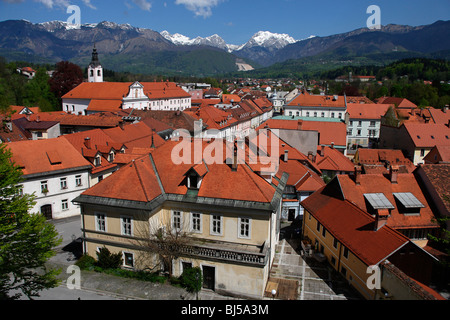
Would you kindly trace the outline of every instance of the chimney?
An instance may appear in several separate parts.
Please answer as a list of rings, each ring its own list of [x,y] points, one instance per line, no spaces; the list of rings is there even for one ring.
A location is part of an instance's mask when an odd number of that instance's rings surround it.
[[[387,209],[378,209],[376,213],[375,220],[374,231],[378,231],[380,229],[385,225],[386,225],[389,215],[389,210]]]
[[[443,112],[446,113],[449,109],[449,105],[445,105],[443,109]]]
[[[87,137],[83,140],[85,140],[84,143],[84,145],[87,147],[85,148],[91,149],[91,139],[88,137]]]
[[[302,130],[303,121],[302,120],[298,120],[298,125],[297,130]]]
[[[288,155],[289,151],[287,150],[285,150],[284,155],[284,161],[287,162],[288,162]]]
[[[234,148],[234,156],[232,166],[232,171],[235,172],[237,171],[238,163],[238,150],[236,145]]]
[[[333,142],[331,142],[331,148],[334,149],[335,143]]]
[[[360,166],[355,166],[355,171],[354,173],[355,177],[355,181],[356,185],[360,185],[361,183],[362,167]]]
[[[324,155],[325,145],[321,145],[320,157],[321,155],[323,158]]]
[[[390,180],[392,184],[397,184],[398,182],[398,178],[399,166],[395,165],[391,165],[390,170]]]

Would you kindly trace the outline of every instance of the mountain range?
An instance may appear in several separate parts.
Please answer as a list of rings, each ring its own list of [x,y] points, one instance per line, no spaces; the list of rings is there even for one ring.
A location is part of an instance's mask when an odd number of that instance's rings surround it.
[[[414,27],[410,26],[392,25],[383,26],[381,30],[371,30],[363,28],[345,33],[323,37],[312,36],[307,39],[297,40],[286,34],[278,34],[267,31],[257,32],[247,43],[240,45],[228,44],[217,34],[205,38],[199,37],[192,39],[178,33],[174,34],[164,31],[160,33],[151,29],[137,28],[127,24],[118,24],[106,21],[95,24],[84,24],[77,27],[62,21],[54,21],[36,24],[22,20],[10,20],[0,22],[0,55],[10,60],[19,60],[40,63],[52,63],[67,59],[84,67],[89,63],[94,42],[99,53],[101,61],[104,67],[111,70],[148,74],[172,74],[201,76],[222,74],[239,71],[239,65],[245,64],[257,69],[264,67],[283,67],[283,64],[292,65],[294,61],[302,61],[306,58],[325,63],[333,61],[343,64],[352,62],[356,58],[362,63],[370,63],[388,55],[390,60],[408,55],[450,57],[450,21],[438,21],[430,25]]]

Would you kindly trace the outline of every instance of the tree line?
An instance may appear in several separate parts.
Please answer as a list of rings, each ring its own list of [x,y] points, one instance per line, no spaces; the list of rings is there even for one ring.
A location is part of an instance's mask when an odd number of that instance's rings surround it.
[[[0,111],[8,109],[9,106],[14,105],[30,107],[39,107],[42,112],[61,110],[61,97],[68,92],[80,84],[83,80],[84,76],[80,67],[72,63],[66,61],[62,61],[53,66],[49,65],[37,65],[27,64],[23,62],[11,62],[7,63],[5,59],[0,56]],[[20,73],[20,68],[24,66],[29,66],[36,71],[35,76],[31,79]],[[48,74],[51,69],[53,72],[52,77]]]

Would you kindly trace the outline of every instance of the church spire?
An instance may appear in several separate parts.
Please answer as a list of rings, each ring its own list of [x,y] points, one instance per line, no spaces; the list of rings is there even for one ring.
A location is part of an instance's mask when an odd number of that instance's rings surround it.
[[[96,67],[100,66],[100,63],[98,58],[98,54],[95,43],[94,42],[94,46],[92,54],[92,59],[90,65],[91,66],[95,68]]]
[[[91,82],[103,82],[103,70],[98,58],[98,54],[95,43],[94,42],[94,46],[92,54],[92,59],[90,65],[89,63],[88,72],[88,81]]]

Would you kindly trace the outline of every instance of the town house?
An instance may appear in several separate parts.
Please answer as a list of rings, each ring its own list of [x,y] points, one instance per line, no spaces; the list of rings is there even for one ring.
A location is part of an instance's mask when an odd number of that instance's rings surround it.
[[[424,289],[430,282],[430,278],[436,258],[415,244],[404,235],[387,225],[388,214],[386,209],[378,208],[374,217],[356,205],[344,194],[339,191],[339,183],[338,179],[343,176],[337,176],[333,181],[309,197],[301,203],[305,210],[305,217],[303,221],[303,235],[302,247],[306,255],[311,255],[328,262],[332,269],[340,273],[352,287],[356,289],[365,299],[372,300],[384,299],[397,300],[417,300],[422,299],[435,300],[435,296],[430,296],[430,288]]]
[[[6,146],[12,151],[12,160],[22,169],[24,181],[22,183],[21,193],[30,194],[35,194],[35,199],[36,203],[30,211],[34,213],[41,213],[48,219],[59,219],[79,215],[80,211],[79,207],[71,202],[90,187],[89,174],[91,167],[90,163],[65,139],[56,138],[56,139],[29,141],[21,141],[9,143]]]
[[[143,156],[136,159],[76,198],[73,202],[81,206],[84,253],[94,256],[103,245],[113,252],[123,252],[123,267],[133,269],[172,270],[172,276],[180,276],[185,268],[201,267],[203,275],[203,287],[220,292],[254,298],[263,298],[278,239],[280,227],[281,196],[288,176],[284,174],[276,185],[270,183],[248,167],[246,163],[238,164],[237,157],[238,149],[224,145],[226,150],[233,151],[224,153],[223,164],[207,162],[206,155],[201,161],[175,165],[171,157],[179,142],[167,141],[164,145]],[[167,264],[159,260],[158,255],[147,255],[146,246],[141,239],[149,239],[168,230],[172,233],[183,232],[186,240],[178,249],[178,256]],[[213,145],[206,141],[198,141],[205,155]],[[232,160],[232,164],[226,164],[225,159]],[[189,148],[196,144],[195,139]]]
[[[191,96],[185,91],[172,82],[141,82],[132,82],[84,82],[66,94],[62,98],[62,111],[85,115],[103,111],[119,111],[125,109],[149,110],[182,111],[191,107]]]
[[[322,120],[317,118],[328,118],[345,120],[345,114],[347,110],[347,96],[312,95],[307,92],[305,91],[300,94],[294,99],[286,105],[284,107],[284,115],[291,117],[300,117],[304,119],[320,121]]]

